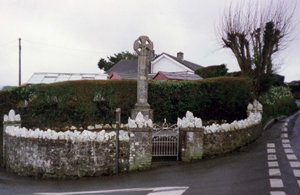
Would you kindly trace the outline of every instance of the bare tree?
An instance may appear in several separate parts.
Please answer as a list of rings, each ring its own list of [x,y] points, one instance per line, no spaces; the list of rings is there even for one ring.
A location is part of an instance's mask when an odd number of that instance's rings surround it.
[[[240,1],[240,4],[235,5],[231,4],[229,8],[224,12],[218,32],[223,47],[228,48],[231,50],[236,58],[243,75],[249,76],[253,81],[257,92],[260,93],[261,89],[260,87],[263,81],[263,77],[265,77],[272,74],[274,70],[273,58],[276,53],[284,49],[289,40],[289,36],[292,29],[292,17],[295,9],[295,5],[291,8],[284,3],[287,1],[275,1],[280,3],[274,4],[274,1],[257,1],[249,1],[249,3],[245,3],[245,1]]]

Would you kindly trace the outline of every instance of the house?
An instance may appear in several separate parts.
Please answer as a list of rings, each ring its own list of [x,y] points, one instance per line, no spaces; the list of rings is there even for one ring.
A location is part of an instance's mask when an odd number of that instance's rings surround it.
[[[159,71],[153,78],[153,80],[202,80],[203,78],[198,75],[187,71],[179,72],[167,72]]]
[[[178,52],[176,57],[166,53],[163,53],[157,56],[152,60],[151,65],[151,73],[158,73],[159,71],[170,72],[183,72],[185,71],[194,73],[194,71],[200,68],[202,68],[202,66],[191,62],[184,59],[184,55],[182,52]]]
[[[151,65],[149,68],[149,77],[152,78],[160,71],[165,72],[189,72],[190,74],[194,74],[194,71],[200,68],[202,68],[202,66],[195,63],[193,63],[184,59],[184,55],[182,52],[178,52],[176,57],[166,53],[163,53],[159,55],[154,55],[154,56],[151,60]],[[115,80],[128,79],[136,79],[137,75],[137,72],[138,60],[136,59],[132,60],[122,60],[114,65],[114,66],[107,71],[109,75],[109,79]]]
[[[137,71],[138,61],[137,59],[133,59],[131,60],[122,60],[117,63],[107,71],[108,77],[109,79],[113,80],[132,79],[136,79],[137,75]]]
[[[104,73],[104,71],[102,71],[102,73],[97,74],[93,73],[49,73],[42,72],[44,73],[37,72],[39,73],[34,73],[28,81],[27,84],[32,84],[51,83],[67,81],[74,80],[107,80],[108,76],[108,75]]]

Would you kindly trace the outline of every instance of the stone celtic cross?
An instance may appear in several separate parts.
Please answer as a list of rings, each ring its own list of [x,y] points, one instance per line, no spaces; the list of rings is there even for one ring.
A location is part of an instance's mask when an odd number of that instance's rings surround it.
[[[143,56],[148,55],[153,51],[153,44],[151,40],[146,36],[140,36],[134,43],[134,49],[139,56]]]
[[[134,43],[133,47],[135,51],[138,55],[138,63],[137,84],[137,102],[135,105],[135,109],[132,110],[132,116],[134,119],[138,112],[142,112],[144,116],[149,118],[152,119],[152,109],[151,111],[150,106],[148,103],[148,74],[150,63],[149,55],[153,52],[153,44],[151,40],[146,36],[140,36]]]

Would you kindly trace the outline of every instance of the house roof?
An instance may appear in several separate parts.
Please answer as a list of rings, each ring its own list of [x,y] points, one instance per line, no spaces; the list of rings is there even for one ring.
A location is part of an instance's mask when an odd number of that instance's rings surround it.
[[[136,79],[137,75],[137,73],[138,59],[133,59],[129,60],[122,60],[117,63],[108,70],[107,72],[109,75],[113,73],[114,72],[118,73],[123,79]],[[202,66],[191,62],[186,60],[181,60],[176,57],[166,53],[161,53],[163,54],[158,55],[152,59],[152,62],[156,59],[163,55],[166,55],[177,62],[181,64],[194,71],[200,68],[202,68]]]
[[[107,80],[107,76],[109,75],[102,73],[103,74],[87,73],[55,73],[37,72],[39,73],[34,73],[28,81],[27,83],[30,84],[50,83],[60,82],[64,81],[75,80]]]
[[[183,72],[166,72],[160,71],[153,77],[154,81],[156,77],[160,74],[164,75],[168,80],[199,80],[203,79],[203,78],[196,74],[185,71]]]
[[[108,75],[108,79],[113,80],[120,80],[124,79],[131,80],[136,80],[137,78],[137,73],[133,74],[135,73],[129,74],[131,73],[126,74],[114,72],[111,72],[109,76]],[[148,75],[148,79],[150,80],[156,75],[154,74],[153,74],[149,73]]]
[[[137,73],[138,59],[132,59],[130,60],[122,60],[117,63],[108,70],[107,72],[110,76],[114,71],[116,73],[124,79],[136,79],[137,77]]]
[[[165,53],[161,53],[163,54],[157,55],[154,59],[154,60],[158,58],[163,55],[166,55],[179,63],[194,71],[198,69],[204,67],[198,64],[194,63],[193,63],[189,61],[183,59],[183,60],[180,59],[172,55]]]

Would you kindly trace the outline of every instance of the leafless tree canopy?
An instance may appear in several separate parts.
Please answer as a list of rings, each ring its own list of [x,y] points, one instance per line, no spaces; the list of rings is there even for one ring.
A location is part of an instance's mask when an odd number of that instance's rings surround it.
[[[277,5],[272,1],[254,1],[250,1],[246,4],[244,0],[240,4],[233,6],[233,4],[225,11],[218,31],[223,47],[231,49],[236,58],[242,72],[254,79],[260,79],[261,76],[265,74],[272,74],[273,70],[272,58],[275,53],[283,49],[288,41],[291,30],[291,20],[295,9],[295,5],[291,8],[284,3],[287,1],[276,1]]]

